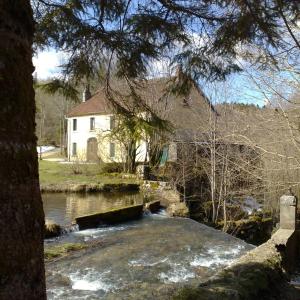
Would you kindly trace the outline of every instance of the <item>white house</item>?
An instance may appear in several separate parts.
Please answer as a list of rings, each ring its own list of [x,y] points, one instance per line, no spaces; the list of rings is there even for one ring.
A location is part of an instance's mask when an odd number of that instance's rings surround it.
[[[125,162],[125,152],[120,143],[112,138],[109,134],[115,123],[115,117],[103,90],[98,90],[92,97],[87,87],[83,93],[83,102],[72,109],[67,115],[68,127],[68,160],[93,161],[100,160],[104,162]],[[178,143],[193,141],[201,139],[211,128],[211,121],[216,115],[214,108],[197,85],[193,87],[188,97],[176,96],[174,94],[165,92],[165,88],[167,83],[167,79],[154,79],[149,81],[140,91],[147,104],[163,119],[167,120],[173,125],[174,129],[173,134],[170,134],[169,148],[165,157],[168,161],[176,160],[177,155],[176,148]],[[137,162],[143,162],[147,161],[147,145],[145,141],[141,141],[137,148]]]
[[[83,102],[72,109],[67,116],[67,136],[68,144],[67,146],[68,160],[71,161],[77,160],[82,161],[96,161],[100,160],[106,163],[113,162],[124,162],[124,150],[118,141],[114,140],[110,135],[110,131],[114,128],[115,118],[111,108],[110,109],[104,94],[101,90],[97,91],[92,97],[87,87],[83,93]],[[146,143],[142,140],[138,146],[137,144],[137,162],[141,162],[145,161],[146,155]]]

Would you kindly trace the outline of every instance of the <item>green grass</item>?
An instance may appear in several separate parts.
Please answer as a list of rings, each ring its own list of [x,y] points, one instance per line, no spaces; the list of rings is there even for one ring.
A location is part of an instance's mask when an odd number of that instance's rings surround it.
[[[53,152],[43,153],[42,156],[43,160],[45,157],[46,159],[50,158],[53,159],[51,158],[56,159],[64,159],[67,157],[59,152],[61,151],[57,151]]]
[[[54,162],[42,160],[43,161],[39,161],[39,169],[40,181],[41,185],[54,184],[60,185],[65,184],[106,184],[133,183],[137,183],[137,180],[134,178],[122,178],[122,174],[107,174],[109,173],[102,174],[99,165],[95,164],[63,164],[58,162]]]

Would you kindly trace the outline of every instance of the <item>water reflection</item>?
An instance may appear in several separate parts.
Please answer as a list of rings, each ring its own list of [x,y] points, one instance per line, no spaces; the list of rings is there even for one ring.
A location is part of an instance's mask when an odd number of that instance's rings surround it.
[[[107,193],[85,194],[57,194],[43,194],[42,196],[45,215],[46,219],[61,225],[68,225],[72,223],[76,217],[92,213],[104,211],[115,208],[131,205],[143,203],[143,195],[140,193]]]

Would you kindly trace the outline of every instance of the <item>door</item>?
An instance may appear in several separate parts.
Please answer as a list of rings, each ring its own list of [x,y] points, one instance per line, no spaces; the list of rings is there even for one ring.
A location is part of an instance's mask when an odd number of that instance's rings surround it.
[[[87,161],[93,161],[95,162],[99,160],[98,153],[98,143],[96,138],[89,138],[87,141]]]

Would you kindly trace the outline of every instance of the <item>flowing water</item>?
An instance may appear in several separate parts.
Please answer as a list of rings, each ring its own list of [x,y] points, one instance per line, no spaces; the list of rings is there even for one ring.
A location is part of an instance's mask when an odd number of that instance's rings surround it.
[[[175,290],[185,285],[195,285],[211,276],[253,247],[240,240],[187,218],[172,218],[162,213],[145,215],[142,219],[114,226],[96,228],[88,230],[72,232],[62,238],[47,243],[102,241],[101,245],[87,251],[82,256],[80,252],[76,252],[67,258],[46,264],[47,276],[47,289],[48,299],[144,299],[169,299]],[[69,220],[73,218],[69,214],[65,214]]]

